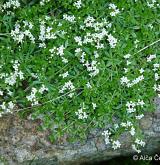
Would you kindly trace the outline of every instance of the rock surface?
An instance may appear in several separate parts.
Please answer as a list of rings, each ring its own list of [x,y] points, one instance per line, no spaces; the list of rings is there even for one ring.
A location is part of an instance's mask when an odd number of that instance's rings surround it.
[[[107,160],[118,156],[122,156],[133,155],[134,153],[130,146],[131,144],[131,139],[128,134],[124,134],[120,137],[121,139],[122,145],[121,149],[114,151],[111,149],[109,145],[105,145],[104,137],[102,137],[100,132],[94,137],[87,139],[85,143],[81,144],[77,143],[73,144],[51,144],[47,138],[49,133],[48,131],[42,132],[36,130],[40,122],[37,121],[23,120],[16,116],[6,116],[0,119],[0,165],[47,165],[58,165],[65,164],[63,165],[81,164],[85,162],[94,162],[98,161]],[[152,154],[160,151],[160,99],[155,99],[157,110],[153,113],[149,113],[141,120],[140,125],[144,133],[146,142],[146,146],[143,150],[143,153]]]

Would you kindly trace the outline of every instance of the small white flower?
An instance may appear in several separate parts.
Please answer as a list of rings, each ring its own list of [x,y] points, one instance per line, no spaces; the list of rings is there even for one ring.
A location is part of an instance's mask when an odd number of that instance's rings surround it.
[[[130,65],[131,63],[131,62],[127,60],[127,65]]]
[[[106,130],[102,132],[102,135],[105,136],[105,144],[109,144],[110,142],[109,136],[112,135],[110,134],[112,133],[107,130]]]
[[[83,51],[82,50],[81,48],[77,48],[75,51],[75,53],[79,53]]]
[[[127,73],[128,72],[128,68],[124,68],[124,72]]]
[[[74,113],[78,116],[78,119],[87,119],[88,117],[87,113],[84,111],[83,110],[85,109],[84,104],[83,102],[83,106],[79,109],[78,110],[78,111]]]
[[[154,54],[147,57],[147,62],[151,62],[152,60],[156,58],[156,54]]]
[[[123,85],[128,84],[130,80],[126,77],[123,76],[120,80],[121,84]]]
[[[42,95],[44,92],[44,91],[48,91],[48,87],[47,89],[43,84],[42,86],[39,90],[39,91]]]
[[[126,54],[124,57],[125,59],[129,59],[131,55],[130,54]]]
[[[89,83],[91,82],[87,82],[86,86],[88,87],[86,88],[92,88],[91,84]]]
[[[93,109],[96,109],[97,106],[96,103],[92,103]]]
[[[133,127],[132,126],[130,131],[129,131],[132,136],[136,135],[135,134],[135,128]]]
[[[111,3],[109,5],[109,9],[113,10],[112,11],[110,14],[111,16],[115,16],[120,12],[118,8],[117,10],[117,6],[115,4]]]
[[[0,96],[3,96],[3,92],[4,91],[0,90]]]
[[[135,144],[132,144],[132,149],[138,153],[141,153],[141,150],[137,149]]]
[[[69,75],[68,72],[68,71],[62,74],[59,75],[62,76],[64,78],[65,78]]]
[[[115,38],[110,34],[109,33],[108,37],[107,41],[108,40],[111,47],[111,48],[115,48],[115,47],[117,43],[117,39]]]
[[[82,7],[82,3],[81,0],[76,1],[78,2],[74,2],[74,6],[79,9]]]
[[[75,36],[77,37],[74,37],[76,43],[80,46],[82,46],[82,40],[80,36]]]
[[[139,120],[143,118],[144,116],[142,113],[141,115],[135,116],[137,120]]]
[[[112,148],[115,150],[119,148],[120,148],[121,144],[118,140],[114,141],[112,143]]]
[[[142,74],[144,71],[144,69],[142,68],[138,71]]]
[[[142,100],[138,100],[137,105],[141,106],[142,108],[145,104],[143,100]]]
[[[8,108],[11,109],[13,109],[15,105],[14,105],[12,101],[11,100],[8,104]]]
[[[155,81],[159,80],[160,77],[159,77],[158,73],[155,73]]]

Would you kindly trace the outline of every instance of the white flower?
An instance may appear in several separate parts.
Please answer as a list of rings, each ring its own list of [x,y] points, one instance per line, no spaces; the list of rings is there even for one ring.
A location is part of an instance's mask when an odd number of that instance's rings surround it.
[[[115,4],[111,3],[109,5],[109,9],[113,10],[112,11],[110,14],[111,16],[115,16],[120,12],[118,8],[117,10],[117,6]]]
[[[12,101],[11,100],[8,104],[8,108],[11,109],[13,109],[15,105],[14,105]]]
[[[75,17],[76,16],[72,15],[73,16],[65,14],[63,15],[63,19],[72,23],[75,22]]]
[[[121,84],[123,85],[128,84],[130,80],[126,77],[123,76],[120,80]]]
[[[159,80],[159,76],[158,73],[155,73],[155,81]]]
[[[130,87],[136,84],[137,84],[143,80],[144,80],[144,76],[142,75],[138,77],[131,82]]]
[[[139,120],[143,118],[144,116],[142,113],[141,115],[135,116],[137,120]]]
[[[99,55],[97,51],[94,51],[94,57],[97,58],[99,57]]]
[[[85,23],[86,27],[93,27],[94,25],[94,23],[95,19],[93,17],[89,16],[84,20],[84,25]]]
[[[57,48],[57,55],[63,56],[64,54],[65,47],[62,45],[61,46]]]
[[[128,72],[128,68],[124,68],[124,72],[127,73]]]
[[[147,57],[147,62],[151,62],[152,60],[156,58],[156,54],[154,54]]]
[[[154,65],[154,68],[159,68],[160,66],[160,64],[156,63],[152,65]]]
[[[41,6],[43,6],[48,2],[51,0],[41,0],[40,3]]]
[[[110,142],[109,136],[112,135],[110,134],[112,133],[107,130],[106,130],[102,132],[102,135],[105,136],[105,144],[109,144]]]
[[[79,9],[81,8],[82,4],[81,0],[76,1],[78,2],[74,2],[74,6]]]
[[[82,46],[82,40],[80,36],[75,36],[77,37],[74,37],[76,44],[77,42],[79,46]]]
[[[7,9],[14,8],[12,9],[16,9],[20,7],[20,4],[18,0],[8,0],[7,2],[2,5],[2,9],[5,9],[1,11],[3,11]]]
[[[107,41],[108,40],[111,47],[111,48],[115,48],[115,47],[117,43],[117,39],[115,38],[110,34],[109,33],[108,37]]]
[[[127,121],[126,126],[129,127],[133,125],[130,121]]]
[[[131,55],[130,54],[126,54],[124,57],[125,59],[129,59]]]
[[[127,108],[127,112],[130,113],[132,113],[136,111],[136,107],[135,109],[136,104],[133,102],[131,101],[126,103]]]
[[[145,146],[145,142],[142,142],[144,141],[137,139],[139,138],[136,138],[135,143],[142,146],[143,148]]]
[[[77,48],[75,51],[75,53],[79,53],[83,51],[82,50],[81,48]]]
[[[91,84],[90,84],[88,81],[86,85],[87,87],[88,88],[92,88]]]
[[[71,90],[71,91],[75,89],[75,88],[72,82],[70,81],[66,82],[65,82],[64,86],[62,88],[59,92],[62,93],[64,93],[65,90]]]
[[[118,140],[114,141],[112,143],[112,148],[115,150],[119,148],[120,148],[121,144]]]
[[[68,60],[66,58],[62,57],[62,62],[66,64],[67,62],[68,64]]]
[[[24,73],[21,71],[18,72],[18,73],[20,80],[24,79]]]
[[[112,135],[110,134],[112,133],[107,130],[105,130],[102,134],[102,135],[107,136]]]
[[[129,131],[132,136],[136,135],[135,134],[135,128],[133,127],[132,126],[130,131]]]
[[[138,100],[137,105],[141,106],[142,108],[145,104],[143,100],[142,100]]]
[[[0,96],[3,96],[3,92],[4,91],[0,90]]]
[[[68,72],[68,71],[62,74],[59,75],[62,76],[64,78],[65,78],[69,75]]]
[[[6,110],[6,103],[4,101],[0,106],[2,110]]]
[[[88,117],[87,113],[82,110],[86,109],[84,107],[84,102],[82,108],[78,109],[78,111],[74,113],[78,116],[78,119],[87,119]]]
[[[99,70],[97,66],[97,61],[95,61],[93,60],[90,64],[87,60],[85,64],[82,65],[85,66],[86,66],[88,73],[89,71],[89,76],[93,77],[97,75],[99,72]]]
[[[42,95],[44,91],[48,91],[48,87],[47,89],[43,84],[42,86],[39,90],[39,91]]]
[[[138,71],[142,74],[144,71],[144,69],[142,68]]]
[[[119,128],[119,125],[118,124],[114,124],[114,128],[117,129]]]
[[[92,103],[93,109],[96,109],[97,106],[96,103]]]
[[[130,65],[131,63],[131,62],[127,60],[127,65]]]
[[[140,151],[142,150],[137,149],[135,144],[132,144],[132,149],[136,151],[138,153],[142,152]]]

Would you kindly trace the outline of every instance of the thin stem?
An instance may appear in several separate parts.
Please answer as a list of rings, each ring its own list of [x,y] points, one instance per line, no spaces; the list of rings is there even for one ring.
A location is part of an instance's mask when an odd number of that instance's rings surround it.
[[[148,48],[153,45],[159,42],[160,40],[159,38],[158,40],[151,43],[150,45],[146,46],[138,51],[139,52],[134,53],[133,55],[137,54]]]

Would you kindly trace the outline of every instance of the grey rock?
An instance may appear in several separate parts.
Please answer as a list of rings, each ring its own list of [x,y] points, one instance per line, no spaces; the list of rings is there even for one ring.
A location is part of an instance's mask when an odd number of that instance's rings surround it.
[[[120,138],[122,145],[121,149],[117,150],[112,150],[110,145],[106,145],[100,131],[98,130],[92,130],[91,134],[86,142],[81,144],[80,142],[70,143],[66,142],[65,144],[52,144],[49,142],[47,137],[49,133],[48,131],[40,132],[37,130],[38,122],[29,120],[22,120],[17,116],[9,115],[4,118],[0,118],[0,155],[6,160],[8,165],[62,165],[76,165],[81,164],[84,162],[94,162],[102,160],[107,160],[119,156],[126,155],[132,155],[136,152],[131,149],[132,139],[128,133],[124,133]],[[160,99],[155,99],[155,103],[157,107],[157,111],[146,114],[145,113],[145,117],[141,120],[139,125],[143,131],[145,138],[146,142],[146,146],[143,150],[143,153],[151,154],[160,151]],[[1,161],[0,164],[4,164]]]

